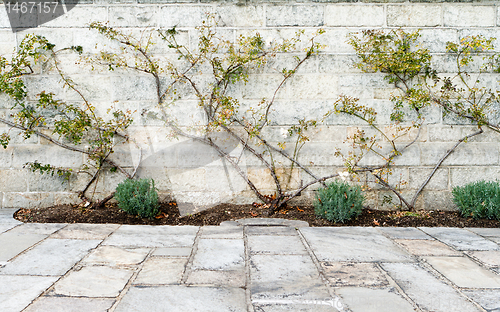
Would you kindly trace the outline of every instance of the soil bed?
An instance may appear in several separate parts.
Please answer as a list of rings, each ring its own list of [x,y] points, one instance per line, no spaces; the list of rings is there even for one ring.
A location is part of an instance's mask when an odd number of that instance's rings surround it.
[[[40,209],[20,209],[13,216],[18,220],[24,222],[55,223],[105,223],[128,224],[163,225],[219,225],[221,222],[245,218],[264,217],[266,209],[251,205],[238,205],[222,204],[204,211],[191,215],[180,217],[176,203],[162,203],[159,215],[153,219],[142,218],[129,215],[119,209],[116,204],[108,204],[102,209],[92,210],[77,206],[66,205]],[[462,217],[459,212],[441,211],[397,212],[364,209],[362,214],[356,219],[349,222],[336,224],[323,219],[316,219],[313,206],[292,206],[281,210],[268,217],[307,221],[312,226],[387,226],[410,227],[424,226],[437,227],[500,227],[500,221],[481,219],[477,220]]]

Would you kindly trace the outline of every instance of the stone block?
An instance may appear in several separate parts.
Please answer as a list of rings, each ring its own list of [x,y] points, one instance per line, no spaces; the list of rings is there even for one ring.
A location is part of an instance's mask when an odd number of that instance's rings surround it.
[[[131,101],[156,100],[156,95],[154,79],[151,77],[143,75],[136,75],[134,76],[112,76],[111,82],[112,90],[112,99],[115,101]]]
[[[425,189],[430,190],[448,190],[449,188],[448,184],[449,178],[449,168],[439,168],[434,174],[430,180],[427,184]],[[408,187],[412,189],[419,189],[429,176],[433,169],[427,168],[409,168],[409,183]]]
[[[58,231],[66,226],[68,224],[60,223],[25,223],[11,230],[10,233],[23,234],[29,234],[44,235],[48,236]]]
[[[375,287],[388,286],[389,282],[383,273],[375,263],[355,263],[333,262],[322,262],[321,265],[324,275],[333,287],[344,287],[348,286],[363,287]]]
[[[54,287],[53,292],[57,295],[76,297],[114,297],[118,296],[125,286],[134,272],[132,269],[119,268],[115,268],[104,266],[90,266],[88,267],[84,267],[79,270],[72,271],[56,283]]]
[[[75,312],[86,311],[103,312],[107,311],[114,304],[114,299],[106,298],[81,298],[63,297],[41,296],[24,311],[29,312],[45,311],[58,312]]]
[[[457,30],[452,28],[434,28],[428,29],[426,28],[419,31],[420,35],[418,42],[423,47],[428,48],[432,52],[439,52],[443,53],[447,51],[446,46],[448,42],[458,42],[459,38]],[[437,55],[433,55],[433,58],[439,56]]]
[[[292,70],[298,65],[298,61],[296,57],[302,60],[304,59],[304,55],[301,53],[292,53],[288,54],[278,54],[274,57],[270,58],[264,66],[263,73],[270,74],[275,74],[282,73],[283,69]],[[298,68],[295,73],[296,75],[305,74],[314,74],[318,72],[318,63],[317,61],[319,56],[313,55],[303,62]],[[237,90],[232,91],[237,93]],[[330,72],[327,73],[330,74]]]
[[[7,192],[28,192],[28,174],[27,170],[0,170],[0,191]]]
[[[476,312],[480,311],[477,307],[466,299],[451,286],[440,280],[417,264],[401,263],[383,263],[382,266],[403,290],[406,295],[417,304],[420,309],[428,311],[444,312],[457,311],[467,311]]]
[[[217,12],[221,19],[222,25],[230,27],[261,27],[265,26],[265,20],[264,7],[260,5],[252,5],[238,6],[233,5],[229,6],[219,6],[216,8]]]
[[[18,276],[0,275],[0,302],[2,302],[2,311],[7,312],[14,312],[21,311],[56,281],[57,281],[58,277],[46,276]]]
[[[342,5],[335,4],[325,6],[325,26],[352,26],[356,27],[367,26],[372,27],[383,26],[385,22],[385,18],[384,7],[380,5],[348,5],[350,4]]]
[[[290,235],[294,236],[297,235],[297,231],[296,231],[295,227],[287,226],[260,226],[254,225],[246,228],[246,235],[272,235],[273,237],[277,235]]]
[[[428,210],[456,211],[457,207],[453,201],[453,197],[450,191],[436,191],[424,190],[421,195],[423,202],[423,209]]]
[[[469,142],[460,145],[444,160],[443,165],[475,166],[482,165],[498,165],[499,161],[498,154],[499,156],[498,145],[494,144],[480,143],[473,143]],[[421,154],[421,161],[422,165],[435,165],[439,160],[455,144],[449,143],[445,145],[440,143],[425,143],[420,146]]]
[[[266,6],[266,27],[287,26],[298,26],[302,27],[307,26],[323,26],[324,22],[324,7],[315,5],[290,5],[286,6],[276,5],[274,6]]]
[[[441,25],[442,6],[429,4],[423,5],[404,4],[406,5],[388,5],[387,10],[387,25],[389,26],[432,27]]]
[[[208,239],[222,239],[220,238],[229,239],[243,239],[243,227],[237,226],[229,226],[225,227],[215,226],[205,226],[201,228],[201,238]]]
[[[25,208],[29,209],[36,208],[42,208],[49,207],[54,205],[54,193],[24,192],[10,192],[4,193],[3,206],[5,208]]]
[[[27,172],[26,176],[27,176],[28,180],[29,192],[64,192],[69,190],[69,181],[63,177],[56,174],[52,175],[50,173],[42,174],[37,172],[33,173]]]
[[[141,270],[133,283],[134,284],[162,285],[173,284],[180,284],[184,272],[186,268],[187,258],[174,258],[152,257],[145,261]]]
[[[56,146],[37,145],[35,146],[22,146],[16,147],[15,153],[13,155],[12,166],[16,168],[21,168],[28,162],[33,162],[36,160],[42,164],[51,164],[52,166],[68,168],[75,168],[81,166],[83,163],[82,153],[72,151]]]
[[[490,27],[496,25],[495,14],[495,7],[492,5],[466,5],[454,6],[450,5],[443,7],[443,14],[444,26],[474,27]]]
[[[143,6],[139,7],[131,6],[109,6],[108,17],[111,26],[130,27],[150,27],[158,25],[158,8],[153,6]]]
[[[152,255],[154,256],[171,257],[189,257],[192,251],[191,248],[186,247],[182,247],[176,248],[177,247],[174,247],[170,248],[156,248]]]
[[[487,166],[489,167],[481,166],[472,166],[470,167],[464,167],[450,168],[450,187],[464,186],[466,184],[482,180],[489,181],[496,181],[500,173],[500,167],[494,166]]]
[[[430,236],[416,228],[396,227],[382,227],[377,229],[383,233],[384,233],[392,239],[401,239],[408,240],[412,239],[425,240],[429,240],[433,239]]]
[[[415,311],[413,305],[402,297],[395,288],[381,289],[346,287],[338,290],[337,293],[344,299],[343,302],[349,307],[350,311],[357,312],[408,312]]]
[[[500,288],[500,276],[480,266],[466,257],[425,257],[425,260],[433,267],[456,285],[459,287],[468,288]]]
[[[43,24],[43,27],[66,28],[86,28],[92,22],[105,22],[107,19],[107,8],[103,6],[89,6],[79,5],[66,12],[62,15],[55,18],[46,23]]]
[[[164,311],[179,312],[186,311],[199,312],[204,311],[209,307],[212,311],[225,312],[240,312],[247,311],[247,307],[245,301],[245,290],[241,288],[190,287],[182,286],[147,287],[131,287],[127,293],[117,306],[116,312]]]
[[[337,98],[339,94],[337,90],[338,80],[338,76],[329,74],[311,74],[307,75],[295,75],[290,83],[290,97],[295,100],[300,99],[307,99],[312,100]]]
[[[0,269],[0,274],[13,275],[63,275],[79,261],[92,249],[96,247],[101,241],[99,240],[76,240],[54,239],[47,239],[33,248],[12,260]],[[56,254],[53,250],[57,250]]]
[[[203,20],[206,20],[206,12],[212,12],[213,8],[210,6],[199,6],[177,5],[168,5],[160,8],[160,13],[158,17],[158,23],[160,27],[190,27],[201,26]]]

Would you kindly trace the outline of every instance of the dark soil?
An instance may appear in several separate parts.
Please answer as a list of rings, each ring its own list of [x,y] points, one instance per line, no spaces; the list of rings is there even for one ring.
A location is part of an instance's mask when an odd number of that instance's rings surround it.
[[[105,223],[128,224],[165,225],[219,225],[221,222],[245,218],[265,217],[266,209],[255,205],[238,205],[222,204],[196,214],[180,217],[176,203],[162,203],[159,215],[153,219],[142,218],[129,215],[122,211],[114,204],[107,204],[104,208],[93,210],[74,205],[66,205],[40,209],[20,209],[13,215],[16,219],[24,222],[57,223]],[[459,212],[439,211],[395,212],[364,209],[361,215],[357,218],[348,222],[336,224],[323,219],[316,219],[314,212],[314,208],[310,206],[292,206],[280,210],[268,217],[307,221],[310,226],[385,226],[411,227],[422,226],[437,227],[500,227],[500,221],[481,219],[477,220],[462,217]]]

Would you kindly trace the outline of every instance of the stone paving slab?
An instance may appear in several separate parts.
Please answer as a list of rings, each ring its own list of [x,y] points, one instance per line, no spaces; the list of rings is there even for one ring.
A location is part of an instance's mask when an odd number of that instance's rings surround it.
[[[192,248],[188,247],[171,247],[169,248],[156,248],[152,255],[154,256],[175,257],[189,257],[192,251]]]
[[[473,300],[478,303],[481,307],[490,312],[500,312],[500,290],[496,289],[476,289],[472,290],[461,290],[465,295]]]
[[[199,229],[199,227],[193,226],[162,226],[130,225],[123,225],[107,238],[103,243],[103,245],[110,245],[126,247],[190,247],[194,244],[194,240]]]
[[[318,300],[327,300],[331,299],[328,290],[321,280],[317,270],[314,264],[309,256],[301,255],[254,255],[251,259],[251,287],[252,299],[285,299]]]
[[[337,287],[355,286],[368,287],[373,287],[388,286],[389,283],[384,273],[380,270],[376,264],[372,263],[350,263],[346,262],[342,263],[338,262],[322,262],[321,265],[326,277],[332,286]]]
[[[500,288],[500,276],[480,266],[468,258],[464,257],[424,257],[430,265],[459,287],[470,288]]]
[[[247,219],[240,219],[233,221],[243,226],[285,226],[297,228],[302,227],[309,227],[308,223],[304,221],[295,220],[291,220],[275,218],[249,218]]]
[[[207,287],[185,286],[166,286],[162,287],[131,287],[125,296],[118,305],[115,312],[166,312],[184,312],[188,311],[193,312],[246,312],[247,308],[245,302],[245,291],[240,288],[223,288]]]
[[[15,257],[20,253],[34,245],[47,237],[47,235],[35,234],[23,234],[7,232],[0,234],[0,261],[7,261]]]
[[[383,227],[377,229],[391,238],[394,239],[404,239],[406,240],[417,239],[419,240],[426,239],[428,240],[433,238],[420,230],[416,228],[400,227]]]
[[[326,301],[309,301],[289,300],[285,301],[285,303],[281,304],[272,303],[268,304],[263,303],[261,304],[254,304],[254,311],[259,312],[289,312],[287,311],[296,312],[336,312],[340,310],[335,306],[335,302],[330,300]]]
[[[435,228],[424,227],[419,228],[430,235],[446,244],[451,246],[456,249],[464,251],[467,250],[500,250],[500,246],[491,241],[469,231],[465,229],[457,228]]]
[[[187,262],[187,258],[175,258],[153,257],[147,260],[133,283],[136,284],[164,285],[173,284],[180,284]]]
[[[451,286],[445,283],[417,264],[407,263],[383,263],[382,266],[403,290],[423,311],[444,312],[476,312],[480,311],[477,307],[462,296]]]
[[[54,239],[47,239],[30,250],[20,255],[0,269],[0,274],[21,275],[63,275],[76,263],[82,259],[89,251],[97,246],[102,241],[92,240],[76,240]]]
[[[253,235],[248,237],[248,243],[249,249],[251,254],[307,254],[307,251],[298,236],[285,236],[263,235]]]
[[[22,312],[43,312],[47,311],[54,312],[106,312],[112,306],[116,299],[98,298],[76,298],[72,297],[50,296],[41,296],[25,310]]]
[[[201,238],[216,238],[239,239],[243,239],[243,227],[239,226],[227,226],[223,227],[217,226],[205,226],[201,228]]]
[[[191,271],[187,279],[186,284],[191,285],[205,286],[207,285],[211,286],[228,287],[238,287],[243,288],[246,284],[246,277],[245,272],[242,268],[242,270],[232,271],[226,270],[222,271],[218,271],[202,270]]]
[[[207,270],[232,270],[243,269],[245,264],[244,249],[245,249],[243,240],[223,239],[200,239],[198,245],[198,249],[193,261],[192,268],[194,270],[198,270],[202,269]]]
[[[381,234],[374,228],[301,228],[300,231],[303,234],[313,251],[320,261],[338,262],[343,261],[366,262],[377,262],[381,261],[388,262],[401,262],[414,261],[408,253],[402,248],[398,246],[392,241]]]
[[[108,236],[114,231],[121,226],[117,224],[69,224],[69,225],[55,233],[50,236],[50,238],[69,239],[83,239],[96,240],[98,239],[103,240]]]
[[[500,251],[475,251],[473,252],[468,252],[469,255],[478,260],[482,263],[487,266],[494,267],[500,267]]]
[[[0,275],[0,304],[2,312],[18,312],[22,310],[27,306],[44,291],[54,283],[57,279],[57,277],[37,276],[18,276]]]
[[[125,266],[136,265],[140,263],[144,260],[151,250],[152,249],[146,248],[136,248],[130,249],[122,248],[114,246],[100,246],[91,252],[86,258],[82,260],[81,264],[86,265],[97,265],[120,266]]]
[[[0,234],[5,232],[19,225],[20,224],[12,223],[0,223]]]
[[[375,289],[359,287],[344,287],[346,288],[341,288],[336,291],[343,299],[343,301],[352,312],[414,312],[414,308],[412,304],[403,298],[394,288],[382,289]]]
[[[85,266],[78,270],[73,270],[54,285],[53,294],[75,297],[116,297],[125,286],[134,272],[132,269],[122,268],[115,268],[104,266]]]
[[[10,233],[25,234],[26,234],[49,235],[67,226],[67,224],[55,223],[47,223],[49,224],[41,223],[25,223],[9,231]]]
[[[246,227],[246,234],[249,235],[297,235],[297,231],[294,227],[280,226],[249,226],[251,227]]]
[[[418,240],[414,239],[408,240],[400,240],[396,240],[396,242],[404,247],[410,253],[414,255],[423,256],[438,256],[442,255],[449,256],[461,256],[464,254],[449,247],[445,244],[439,241],[433,240]]]

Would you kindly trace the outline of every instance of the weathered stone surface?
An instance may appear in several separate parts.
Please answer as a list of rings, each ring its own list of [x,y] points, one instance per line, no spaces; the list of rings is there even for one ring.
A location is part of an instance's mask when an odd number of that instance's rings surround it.
[[[442,7],[435,5],[416,5],[406,4],[404,5],[389,5],[387,8],[387,24],[390,26],[437,26],[441,24],[441,13]]]
[[[66,224],[58,223],[25,223],[20,226],[16,227],[17,228],[11,230],[10,233],[23,234],[47,235],[49,235],[61,229],[66,226]]]
[[[309,256],[299,255],[255,255],[251,257],[251,286],[252,300],[263,299],[289,299],[310,300],[331,299],[327,290],[320,278],[317,269]]]
[[[116,308],[116,312],[129,312],[158,311],[181,312],[187,311],[198,312],[247,312],[245,301],[245,291],[240,288],[222,288],[200,287],[172,286],[166,286],[164,287],[132,287],[125,295]]]
[[[299,228],[300,227],[308,227],[309,225],[308,223],[304,221],[292,220],[272,218],[250,218],[248,219],[239,219],[234,221],[238,222],[240,225],[249,226],[286,226]]]
[[[412,239],[420,239],[418,240],[427,239],[432,239],[431,237],[423,232],[416,228],[394,227],[381,227],[383,228],[379,228],[379,230],[389,236],[390,238],[395,239],[403,239],[407,240]]]
[[[344,261],[367,262],[376,262],[380,261],[391,262],[401,262],[414,261],[408,253],[381,234],[374,228],[363,228],[350,227],[346,228],[301,228],[300,230],[313,250],[319,261],[327,261],[331,262]]]
[[[127,249],[114,246],[100,246],[91,252],[82,262],[82,264],[93,265],[121,266],[126,265],[135,265],[141,263],[146,257],[150,251],[150,249],[144,248]]]
[[[133,246],[150,247],[189,247],[193,245],[195,236],[199,228],[194,226],[185,226],[181,227],[171,226],[145,226],[123,225],[102,243],[103,245],[126,246],[135,247]]]
[[[46,235],[28,234],[24,234],[12,233],[8,232],[6,233],[0,234],[0,261],[7,261],[16,256],[23,251],[29,248],[47,237]]]
[[[175,248],[177,247],[173,247],[169,248],[156,248],[152,255],[154,256],[175,257],[189,257],[191,253],[192,249],[188,247],[183,247]]]
[[[246,283],[245,280],[246,280],[245,271],[243,269],[235,271],[218,271],[200,270],[192,271],[187,279],[186,284],[193,285],[207,285],[221,287],[244,287]]]
[[[450,286],[439,280],[433,275],[416,264],[404,263],[384,263],[382,266],[398,284],[407,295],[424,311],[447,312],[460,312],[464,311],[479,312],[479,309],[463,297],[454,289]]]
[[[11,223],[0,223],[0,233],[3,233],[17,226],[19,224]]]
[[[437,239],[449,245],[458,250],[500,250],[500,247],[496,244],[490,241],[468,231],[464,229],[454,228],[434,228],[422,227],[418,228]]]
[[[244,267],[244,244],[242,240],[218,239],[199,239],[198,248],[193,260],[192,269],[198,270],[202,269],[209,270],[236,270]]]
[[[479,235],[489,238],[500,238],[500,228],[468,228],[467,230],[471,231]]]
[[[144,263],[142,268],[134,282],[134,284],[150,284],[155,285],[178,284],[180,283],[184,272],[187,261],[187,258],[175,258],[153,257],[150,258]]]
[[[120,269],[103,266],[86,266],[77,271],[72,271],[55,284],[53,292],[59,295],[79,297],[117,297],[132,275],[134,270],[128,269]]]
[[[219,239],[223,238],[232,239],[242,239],[243,237],[243,227],[234,226],[232,227],[227,226],[223,227],[215,226],[203,226],[201,232],[201,238],[215,238]]]
[[[29,312],[51,311],[52,312],[79,312],[84,311],[101,312],[105,312],[114,304],[114,299],[94,298],[82,298],[60,297],[44,296],[39,298],[33,303],[24,311]]]
[[[324,10],[322,6],[300,5],[292,6],[266,6],[266,26],[320,26],[324,24],[323,18]]]
[[[248,243],[249,249],[251,254],[308,254],[304,246],[298,236],[285,236],[263,235],[253,235],[248,237]]]
[[[318,312],[333,312],[342,311],[342,304],[340,301],[328,300],[285,300],[258,300],[254,301],[254,306],[256,311],[269,312],[283,312],[287,311],[300,312],[307,312],[311,311]]]
[[[473,252],[469,252],[468,254],[477,259],[485,265],[494,267],[496,266],[500,267],[500,251],[475,251]]]
[[[95,240],[99,239],[103,240],[121,225],[115,224],[69,224],[69,225],[50,236],[50,238],[73,239],[88,239]]]
[[[297,231],[294,227],[280,226],[250,226],[245,229],[247,235],[297,235]]]
[[[406,248],[411,254],[421,256],[459,256],[464,255],[459,252],[452,249],[446,245],[438,241],[434,240],[396,240],[396,242]]]
[[[63,275],[90,250],[96,247],[101,242],[94,240],[74,240],[52,239],[47,239],[30,250],[24,253],[8,263],[0,270],[0,274],[11,274],[48,275]]]
[[[467,5],[463,6],[446,6],[443,13],[444,25],[447,26],[464,26],[468,27],[473,26],[495,26],[496,22],[495,17],[495,8],[492,6],[480,6]]]
[[[37,297],[57,280],[58,277],[36,276],[12,276],[0,275],[0,299],[2,312],[17,312],[21,311]]]
[[[373,287],[388,286],[389,282],[385,276],[375,263],[356,263],[334,262],[322,262],[321,266],[324,272],[325,276],[333,287],[359,286],[360,287]]]
[[[382,26],[385,21],[384,7],[380,5],[363,6],[355,5],[328,5],[325,9],[325,25],[330,26]]]
[[[473,300],[477,303],[482,307],[488,311],[495,312],[500,311],[500,290],[494,289],[479,289],[475,290],[462,290],[463,293],[468,297]]]
[[[460,287],[471,288],[500,288],[500,277],[490,271],[483,268],[466,257],[425,257],[428,263],[456,285]]]
[[[394,288],[384,289],[376,289],[352,287],[344,287],[346,288],[341,288],[336,291],[343,299],[343,302],[349,307],[351,312],[410,312],[414,311],[412,304],[404,299]]]

